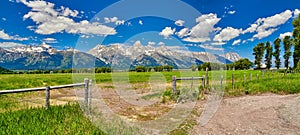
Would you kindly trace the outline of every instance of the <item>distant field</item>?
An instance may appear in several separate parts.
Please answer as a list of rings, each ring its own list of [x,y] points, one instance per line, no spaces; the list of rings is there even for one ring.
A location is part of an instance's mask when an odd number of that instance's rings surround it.
[[[224,79],[225,90],[229,95],[237,92],[241,92],[247,90],[250,94],[253,93],[254,94],[264,92],[272,92],[276,93],[287,94],[298,93],[300,90],[296,89],[300,87],[300,74],[289,74],[283,77],[283,73],[273,72],[275,73],[269,72],[262,73],[261,71],[247,70],[243,70],[239,71],[213,71],[209,72],[210,80],[212,82],[218,83],[217,81],[221,80],[221,75]],[[91,74],[86,75],[82,74],[77,74],[73,76],[70,74],[32,74],[10,75],[0,75],[0,90],[13,89],[28,88],[50,86],[69,84],[74,83],[73,79],[79,82],[83,82],[83,78],[87,77],[93,79],[95,79],[97,83],[108,83],[112,82],[112,77],[111,73],[103,73],[99,74],[94,74],[94,76]],[[150,77],[154,72],[139,72],[141,73],[133,72],[120,72],[116,73],[112,73],[117,75],[128,76],[130,83],[137,83],[148,82]],[[171,72],[161,72],[162,75],[164,75],[167,82],[170,83],[173,75],[178,77],[182,76],[187,77],[197,76],[201,76],[206,75],[204,71],[197,72],[183,71],[182,72],[176,71]],[[234,74],[235,83],[233,88],[232,86],[232,74]],[[244,74],[246,77],[246,83],[244,86]],[[250,74],[252,74],[252,81],[250,81]],[[258,74],[258,80],[256,77]]]

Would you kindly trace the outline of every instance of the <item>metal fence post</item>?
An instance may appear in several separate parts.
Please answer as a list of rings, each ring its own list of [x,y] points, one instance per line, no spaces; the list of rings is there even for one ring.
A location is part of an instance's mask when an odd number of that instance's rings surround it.
[[[88,98],[89,84],[89,79],[87,78],[84,79],[84,85],[85,83],[84,88],[84,105],[87,110],[88,102]]]
[[[48,85],[46,88],[46,98],[45,105],[46,109],[48,109],[50,105],[50,100],[49,102],[50,98],[50,88]]]

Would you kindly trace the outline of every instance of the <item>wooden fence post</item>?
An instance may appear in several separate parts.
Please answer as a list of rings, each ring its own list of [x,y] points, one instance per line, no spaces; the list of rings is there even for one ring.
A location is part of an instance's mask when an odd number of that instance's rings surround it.
[[[49,102],[50,98],[50,88],[48,85],[46,88],[46,98],[45,105],[46,109],[48,109],[50,105],[50,100]]]
[[[87,78],[84,79],[84,85],[85,83],[84,88],[84,103],[85,109],[87,109],[88,103],[88,98],[89,84],[89,79]]]
[[[264,71],[262,71],[262,78],[264,78]]]
[[[246,84],[246,74],[244,74],[244,87]]]
[[[223,75],[221,75],[220,83],[221,87],[221,91],[223,87],[222,88],[223,80]]]
[[[89,80],[89,94],[88,107],[90,112],[92,108],[92,93],[93,89],[92,84],[92,80]]]
[[[206,68],[206,84],[207,88],[209,85],[209,81],[208,72],[208,68]]]
[[[176,93],[176,76],[172,76],[172,91],[173,97]]]
[[[258,72],[256,75],[256,79],[258,80],[259,79]]]
[[[252,73],[250,73],[250,81],[252,81]]]
[[[232,74],[232,89],[234,89],[234,74]]]
[[[202,82],[203,90],[205,87],[205,76],[203,75]]]

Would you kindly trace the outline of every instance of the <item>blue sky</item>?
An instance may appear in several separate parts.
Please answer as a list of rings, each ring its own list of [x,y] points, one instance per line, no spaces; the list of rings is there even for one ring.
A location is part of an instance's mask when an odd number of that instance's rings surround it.
[[[112,0],[49,0],[40,1],[19,0],[1,0],[0,7],[0,47],[11,47],[21,45],[38,45],[44,42],[59,49],[71,47],[83,51],[87,51],[98,44],[108,45],[113,44],[133,45],[135,41],[140,41],[145,45],[157,45],[180,46],[188,49],[192,51],[235,52],[239,53],[243,57],[253,59],[252,53],[252,49],[257,43],[269,41],[273,42],[275,38],[291,34],[293,28],[291,22],[300,12],[300,2],[296,0],[254,0],[250,1],[234,0],[185,0],[181,1],[177,0],[153,0],[149,1],[131,0],[116,1]]]

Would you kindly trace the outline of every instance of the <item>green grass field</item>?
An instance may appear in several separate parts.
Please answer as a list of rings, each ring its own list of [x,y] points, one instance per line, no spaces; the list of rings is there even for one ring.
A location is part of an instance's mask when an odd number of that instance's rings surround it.
[[[30,95],[43,96],[44,92],[38,93],[32,93],[0,95],[0,134],[28,134],[32,133],[53,134],[101,134],[101,131],[97,127],[93,126],[89,120],[85,118],[77,104],[70,104],[63,106],[53,106],[48,111],[43,108],[29,108],[25,106],[20,107],[20,102],[16,101],[15,98],[22,98]],[[210,85],[220,84],[221,76],[223,76],[223,91],[225,92],[224,96],[241,96],[247,94],[254,95],[263,93],[290,94],[300,93],[300,74],[288,74],[283,77],[283,73],[275,72],[268,72],[262,73],[261,71],[245,70],[241,71],[213,71],[209,72],[210,80],[209,79]],[[67,84],[70,84],[74,82],[72,77],[76,77],[79,82],[86,77],[92,77],[98,84],[105,83],[112,84],[112,76],[117,75],[128,76],[130,83],[136,84],[148,82],[150,77],[154,72],[137,73],[135,72],[121,72],[117,73],[104,73],[92,75],[87,75],[81,74],[73,76],[70,74],[32,74],[10,75],[0,75],[0,90],[4,90],[24,88],[29,88],[51,86]],[[191,76],[201,76],[206,75],[204,71],[199,72],[178,71],[164,72],[161,73],[170,85],[173,76],[176,75],[178,77],[182,76],[186,77]],[[234,74],[235,81],[233,87],[232,82],[232,74]],[[246,77],[246,83],[244,83],[244,74]],[[250,74],[252,74],[252,81],[250,81]]]

